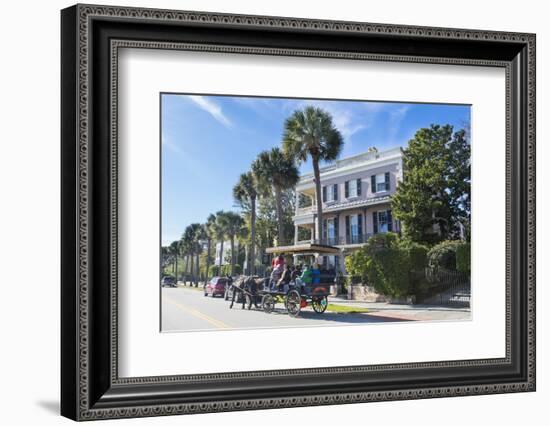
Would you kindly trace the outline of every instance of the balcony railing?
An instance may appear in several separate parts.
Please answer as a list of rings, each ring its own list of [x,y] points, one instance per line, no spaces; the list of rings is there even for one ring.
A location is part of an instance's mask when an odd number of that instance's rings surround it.
[[[296,215],[299,216],[304,215],[311,214],[314,212],[314,208],[313,206],[310,206],[306,207],[302,207],[297,209]]]
[[[369,234],[347,235],[336,237],[330,237],[322,239],[318,239],[314,240],[315,244],[327,245],[336,246],[341,245],[362,244],[366,243],[369,238],[374,235],[371,233],[367,233]]]

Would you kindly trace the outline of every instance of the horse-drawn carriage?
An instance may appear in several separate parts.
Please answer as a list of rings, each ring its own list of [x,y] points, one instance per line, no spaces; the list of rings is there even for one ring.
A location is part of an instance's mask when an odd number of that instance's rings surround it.
[[[330,288],[334,283],[336,277],[334,272],[322,271],[318,282],[312,283],[305,283],[297,279],[287,284],[281,285],[271,282],[269,278],[246,276],[238,277],[233,283],[232,299],[229,307],[232,308],[236,300],[241,303],[243,308],[251,309],[252,305],[268,313],[274,312],[277,303],[282,303],[290,316],[297,317],[302,309],[310,305],[316,313],[321,314],[326,311],[328,304],[328,297],[330,293]],[[339,254],[339,249],[335,247],[308,243],[301,245],[269,248],[265,251],[269,254],[301,256],[311,256],[311,263],[316,262],[319,254]]]

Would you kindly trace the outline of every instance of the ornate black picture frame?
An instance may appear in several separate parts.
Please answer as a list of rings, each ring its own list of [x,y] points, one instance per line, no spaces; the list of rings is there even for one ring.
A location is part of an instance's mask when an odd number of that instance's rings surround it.
[[[62,47],[62,148],[62,267],[61,300],[62,339],[61,414],[75,420],[84,420],[240,410],[529,391],[535,391],[535,34],[517,33],[222,14],[86,5],[77,5],[61,11]],[[281,370],[177,376],[119,378],[117,364],[117,127],[117,52],[120,47],[175,49],[368,60],[502,67],[506,72],[507,145],[506,154],[506,354],[505,358],[421,363],[354,366],[329,366],[319,369]]]

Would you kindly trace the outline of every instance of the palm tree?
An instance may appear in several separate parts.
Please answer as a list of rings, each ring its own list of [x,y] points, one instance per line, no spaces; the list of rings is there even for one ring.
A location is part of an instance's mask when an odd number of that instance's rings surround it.
[[[250,212],[250,247],[247,258],[247,275],[255,275],[255,235],[256,213],[256,201],[258,193],[257,188],[257,181],[255,176],[251,171],[241,174],[239,180],[233,189],[233,194],[236,201],[243,207],[248,207]]]
[[[178,258],[180,247],[180,242],[178,241],[173,241],[170,245],[169,247],[170,253],[173,257],[174,261],[173,266],[173,272],[177,283],[178,267]]]
[[[198,227],[195,227],[194,239],[193,243],[196,266],[195,287],[198,287],[198,283],[200,279],[200,255],[203,250],[203,242],[207,238],[205,230],[203,224],[198,224]]]
[[[197,223],[192,224],[187,226],[182,237],[182,242],[188,255],[188,259],[190,259],[190,273],[192,277],[192,282],[196,282],[194,271],[194,256],[199,252],[200,254],[200,244],[198,244],[198,235],[201,229],[201,225]]]
[[[273,191],[275,195],[278,230],[278,245],[282,244],[284,239],[283,228],[282,193],[285,189],[293,188],[299,180],[299,173],[292,157],[284,155],[282,151],[278,148],[274,148],[269,151],[264,151],[259,154],[257,158],[252,164],[252,171],[257,178],[262,191]]]
[[[213,231],[217,239],[220,243],[219,264],[219,269],[218,273],[221,273],[221,269],[223,258],[223,250],[224,242],[226,235],[226,230],[225,226],[224,215],[227,213],[223,211],[218,211],[215,215],[216,219],[213,225]]]
[[[235,237],[241,234],[245,222],[241,216],[233,212],[229,211],[224,213],[221,217],[222,225],[224,227],[226,235],[230,238],[231,250],[231,276],[235,275],[234,274],[235,260]]]
[[[207,219],[206,223],[203,225],[205,237],[207,243],[206,264],[205,281],[205,285],[208,279],[208,275],[211,262],[211,248],[212,242],[216,237],[216,230],[215,225],[216,217],[214,214],[210,214]]]
[[[309,106],[304,109],[295,111],[286,121],[283,139],[283,151],[298,162],[306,161],[309,156],[312,161],[316,191],[317,215],[317,239],[322,238],[322,204],[319,162],[335,160],[341,152],[343,144],[343,137],[333,124],[331,114],[317,107]]]

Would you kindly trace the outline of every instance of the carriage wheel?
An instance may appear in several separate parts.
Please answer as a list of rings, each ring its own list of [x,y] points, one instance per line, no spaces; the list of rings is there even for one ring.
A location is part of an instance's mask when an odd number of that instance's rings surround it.
[[[273,296],[269,294],[267,294],[263,296],[262,301],[262,308],[264,312],[269,313],[273,312],[273,311],[275,307],[275,300]]]
[[[299,293],[295,290],[290,290],[286,296],[285,303],[286,308],[288,312],[292,317],[296,317],[299,315],[301,307],[301,297]]]
[[[328,306],[328,300],[326,296],[318,296],[312,298],[311,304],[314,311],[319,314],[324,313]]]

